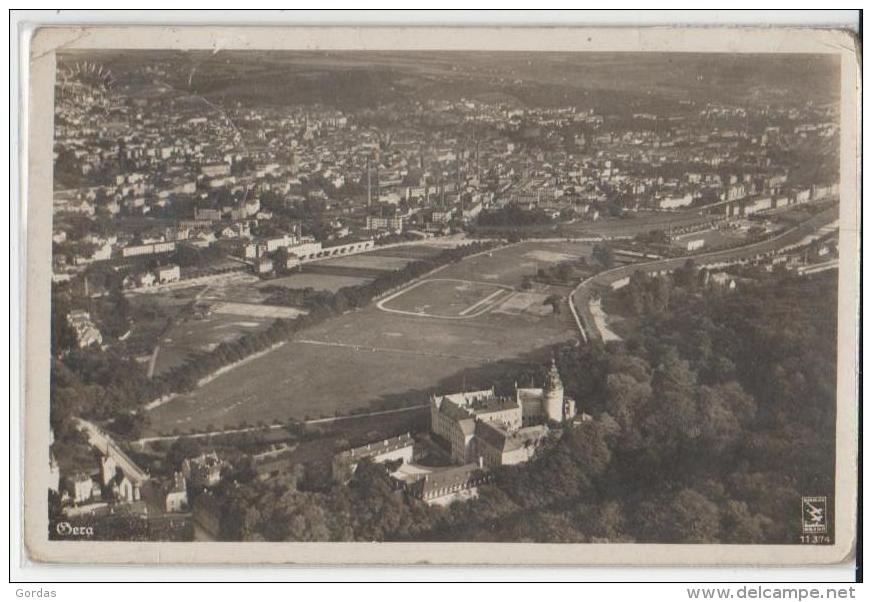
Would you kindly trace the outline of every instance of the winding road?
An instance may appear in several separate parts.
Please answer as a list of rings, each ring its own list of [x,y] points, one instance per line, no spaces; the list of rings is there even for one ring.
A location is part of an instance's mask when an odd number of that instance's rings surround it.
[[[569,295],[569,303],[582,340],[587,343],[590,339],[601,340],[589,307],[592,293],[599,287],[609,287],[614,283],[630,276],[638,270],[650,273],[672,271],[682,266],[688,259],[692,259],[699,267],[725,265],[761,258],[798,243],[808,236],[838,219],[840,209],[837,206],[824,210],[798,225],[771,238],[739,247],[723,250],[621,266],[601,272],[581,282]]]

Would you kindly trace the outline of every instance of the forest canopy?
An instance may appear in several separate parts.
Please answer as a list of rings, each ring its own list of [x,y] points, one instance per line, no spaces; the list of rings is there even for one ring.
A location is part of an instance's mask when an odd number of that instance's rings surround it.
[[[647,314],[637,335],[621,345],[564,347],[556,357],[568,391],[594,419],[558,432],[530,463],[496,469],[492,483],[480,487],[478,499],[433,508],[394,490],[384,466],[363,463],[349,485],[335,485],[328,491],[300,491],[294,486],[256,482],[228,484],[218,497],[223,500],[224,534],[226,539],[441,541],[732,543],[793,543],[799,535],[798,507],[802,495],[833,495],[836,351],[836,276],[831,273],[808,279],[785,277],[747,285],[742,295],[683,295],[667,309]]]

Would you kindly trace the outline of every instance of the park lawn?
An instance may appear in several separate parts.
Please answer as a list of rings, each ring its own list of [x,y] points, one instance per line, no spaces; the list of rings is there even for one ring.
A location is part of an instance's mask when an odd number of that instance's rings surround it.
[[[294,340],[256,359],[225,372],[189,394],[179,396],[149,413],[152,433],[184,432],[270,422],[309,419],[425,403],[430,393],[453,390],[476,381],[483,387],[506,370],[506,362],[519,365],[544,361],[551,346],[571,340],[577,336],[569,311],[545,315],[527,311],[489,312],[466,319],[448,320],[444,318],[390,313],[373,305],[343,314],[297,334]],[[481,274],[494,274],[493,283],[514,287],[540,267],[554,264],[525,256],[530,250],[579,255],[591,246],[586,243],[545,243],[518,244],[466,259],[442,269],[431,278],[454,278],[484,282],[489,291],[497,290]],[[475,288],[475,295],[481,298],[483,290]],[[532,265],[518,266],[526,260]]]
[[[409,258],[415,260],[428,258],[437,255],[445,249],[443,248],[421,244],[417,245],[412,245],[384,248],[366,254],[372,256],[380,256],[400,258]]]
[[[287,344],[257,360],[243,365],[220,376],[190,394],[159,407],[149,413],[154,432],[169,434],[177,429],[181,432],[217,427],[254,425],[279,421],[325,418],[357,409],[380,409],[427,402],[424,391],[434,378],[441,379],[463,369],[466,361],[450,358],[420,357],[402,353],[389,353],[314,345],[293,342]]]
[[[343,288],[353,286],[357,286],[371,282],[371,278],[352,276],[345,276],[333,274],[323,274],[303,272],[269,280],[259,285],[259,289],[269,286],[277,286],[289,289],[302,289],[311,288],[315,290],[335,292]]]
[[[387,271],[394,271],[402,268],[415,259],[404,257],[376,255],[364,253],[360,254],[322,260],[319,264],[330,266],[336,266],[350,268],[356,268],[373,269]]]
[[[384,303],[383,307],[391,310],[445,317],[456,317],[473,316],[482,311],[486,311],[489,306],[507,295],[509,289],[493,284],[450,279],[437,278],[418,282]]]
[[[155,374],[157,375],[183,364],[192,356],[212,350],[221,343],[234,341],[247,334],[265,330],[274,321],[268,318],[244,317],[227,314],[213,314],[202,319],[188,319],[173,326],[159,341],[160,346],[155,366]]]

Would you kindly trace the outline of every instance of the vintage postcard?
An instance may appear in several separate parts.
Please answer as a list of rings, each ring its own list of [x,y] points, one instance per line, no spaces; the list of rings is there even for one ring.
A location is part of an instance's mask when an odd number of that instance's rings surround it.
[[[850,559],[856,537],[859,296],[858,57],[854,36],[842,31],[799,29],[128,27],[38,28],[30,41],[26,193],[27,236],[24,527],[30,560],[62,563],[531,564],[821,564]]]

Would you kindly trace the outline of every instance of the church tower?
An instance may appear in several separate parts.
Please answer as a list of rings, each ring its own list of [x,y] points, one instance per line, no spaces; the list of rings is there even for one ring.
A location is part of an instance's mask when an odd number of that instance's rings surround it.
[[[552,359],[545,381],[543,392],[543,407],[545,415],[549,421],[560,422],[564,421],[564,387],[554,359]]]

